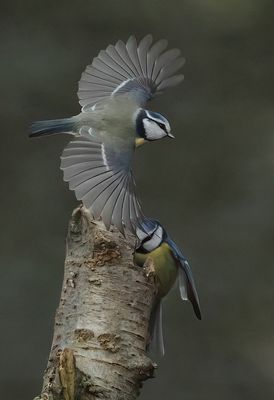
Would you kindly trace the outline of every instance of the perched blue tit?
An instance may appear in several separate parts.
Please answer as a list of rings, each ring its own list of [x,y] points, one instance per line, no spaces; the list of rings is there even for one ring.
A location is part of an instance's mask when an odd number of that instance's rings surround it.
[[[140,227],[143,219],[142,210],[135,191],[135,186],[132,170],[132,163],[135,147],[140,145],[147,141],[152,141],[166,137],[173,137],[169,123],[163,115],[144,109],[146,103],[165,89],[175,85],[182,81],[184,75],[174,74],[182,67],[184,60],[177,49],[166,50],[167,40],[160,40],[154,43],[151,35],[147,35],[138,44],[134,36],[130,37],[126,43],[120,40],[114,45],[110,45],[104,50],[100,51],[97,57],[93,59],[92,64],[87,66],[79,82],[78,98],[82,108],[81,113],[70,118],[34,122],[31,127],[31,137],[42,136],[61,133],[68,133],[75,137],[65,148],[61,157],[61,168],[64,173],[64,180],[69,182],[69,188],[75,191],[77,199],[82,201],[85,207],[89,209],[95,218],[101,217],[106,227],[115,226],[123,233],[125,229],[135,233],[136,227]]]
[[[165,229],[158,221],[149,218],[143,219],[144,229],[140,230],[137,229],[137,236],[140,242],[139,246],[135,250],[134,258],[135,262],[138,266],[142,267],[149,262],[151,262],[155,272],[155,277],[158,290],[154,306],[152,310],[149,329],[150,339],[149,348],[164,356],[164,345],[162,329],[162,299],[170,291],[176,280],[179,275],[179,287],[182,300],[189,300],[192,304],[195,313],[198,319],[201,319],[201,313],[199,301],[194,281],[189,263],[173,240],[169,236]]]

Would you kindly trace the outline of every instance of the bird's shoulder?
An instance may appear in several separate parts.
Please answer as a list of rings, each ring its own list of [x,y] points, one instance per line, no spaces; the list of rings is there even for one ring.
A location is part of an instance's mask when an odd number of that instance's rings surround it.
[[[94,108],[94,110],[83,112],[79,115],[80,124],[90,126],[98,133],[108,139],[114,138],[122,140],[130,141],[134,139],[136,133],[135,122],[139,107],[131,100],[123,96],[118,96],[113,99],[107,101],[99,106]]]

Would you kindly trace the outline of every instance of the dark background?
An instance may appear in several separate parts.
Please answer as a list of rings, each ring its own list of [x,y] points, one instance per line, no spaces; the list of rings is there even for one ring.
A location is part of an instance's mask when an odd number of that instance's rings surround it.
[[[50,346],[54,314],[58,303],[62,278],[67,224],[72,210],[78,203],[63,181],[59,166],[59,156],[68,139],[64,136],[31,141],[27,138],[29,123],[34,120],[75,115],[79,110],[76,94],[78,80],[83,69],[101,49],[121,38],[125,41],[132,32],[140,39],[145,33],[152,33],[156,39],[167,38],[171,46],[180,48],[187,61],[184,68],[185,82],[149,105],[154,110],[164,113],[170,120],[176,139],[147,145],[137,153],[138,185],[145,212],[162,222],[190,259],[200,296],[203,314],[202,323],[195,319],[190,304],[181,302],[177,289],[171,292],[164,304],[164,323],[166,355],[159,365],[155,380],[145,383],[140,399],[204,400],[271,399],[274,395],[274,270],[273,266],[274,202],[274,137],[273,133],[274,3],[266,0],[108,1],[19,1],[1,2],[1,149],[1,262],[0,399],[29,400],[39,393]]]

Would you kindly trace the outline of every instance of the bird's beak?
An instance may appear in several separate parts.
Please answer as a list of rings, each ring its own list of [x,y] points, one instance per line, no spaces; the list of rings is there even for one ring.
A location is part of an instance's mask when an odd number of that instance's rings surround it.
[[[173,139],[175,139],[175,136],[173,134],[169,133],[168,134],[167,136]]]

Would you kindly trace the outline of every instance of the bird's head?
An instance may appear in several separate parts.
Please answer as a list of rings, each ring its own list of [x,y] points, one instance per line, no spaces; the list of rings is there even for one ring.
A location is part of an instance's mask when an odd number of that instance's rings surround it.
[[[142,225],[142,229],[137,228],[136,234],[140,242],[139,247],[138,245],[137,251],[143,253],[148,253],[154,250],[161,245],[165,238],[166,234],[165,230],[159,222],[151,218],[147,218]]]
[[[160,139],[166,137],[175,138],[171,133],[170,125],[168,121],[164,116],[159,113],[150,111],[144,109],[140,109],[136,117],[136,127],[137,135],[141,138],[148,141],[152,141]]]

